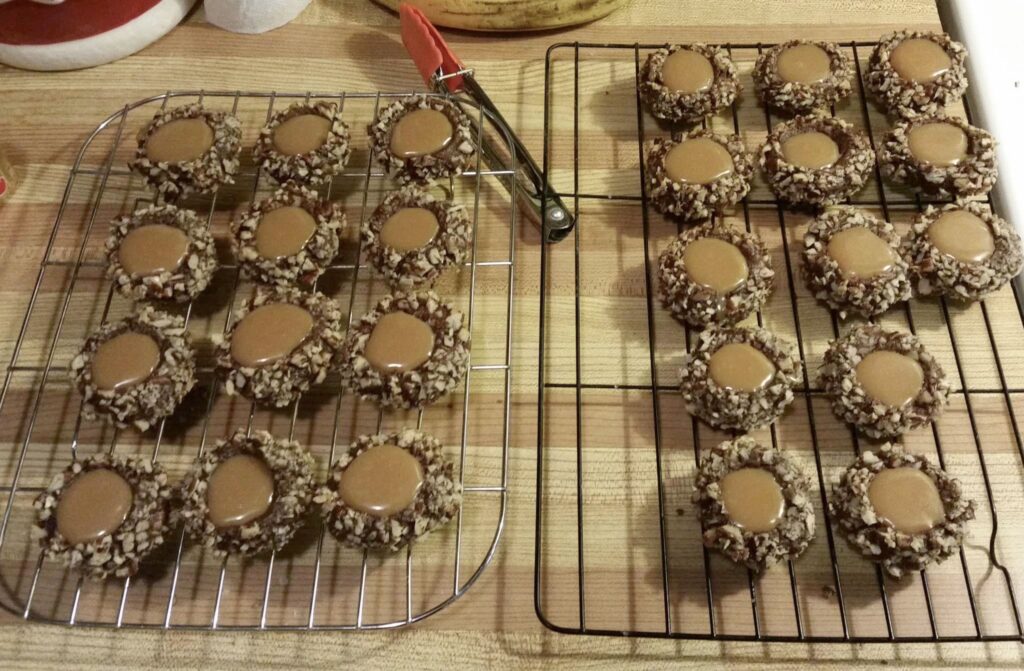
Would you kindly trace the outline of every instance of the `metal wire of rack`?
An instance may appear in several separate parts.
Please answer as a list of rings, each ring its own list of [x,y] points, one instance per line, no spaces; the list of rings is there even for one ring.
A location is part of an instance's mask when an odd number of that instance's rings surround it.
[[[675,385],[664,381],[679,355],[691,345],[691,333],[662,314],[655,297],[656,243],[680,231],[681,225],[648,210],[643,150],[654,122],[635,95],[643,53],[663,45],[575,43],[552,44],[546,58],[544,170],[577,216],[572,249],[543,248],[541,281],[535,570],[535,610],[544,625],[559,633],[705,640],[847,642],[1023,641],[1024,631],[1010,569],[999,560],[997,494],[1020,489],[1024,447],[1014,400],[1024,389],[1009,383],[1017,369],[1001,355],[999,343],[1024,334],[1024,310],[1018,285],[978,304],[970,325],[962,309],[940,299],[926,306],[918,298],[885,316],[917,335],[944,339],[958,411],[931,428],[931,451],[942,468],[971,470],[980,510],[989,527],[987,547],[971,546],[946,562],[898,583],[847,548],[833,531],[828,511],[828,486],[863,446],[856,433],[837,423],[809,372],[825,341],[840,334],[840,318],[804,293],[794,258],[798,223],[761,185],[743,201],[733,223],[778,239],[775,268],[785,268],[776,295],[784,305],[762,309],[755,320],[793,335],[804,364],[804,381],[790,415],[761,433],[775,447],[804,443],[804,457],[816,470],[818,538],[807,555],[759,576],[710,553],[701,545],[699,520],[690,511],[689,494],[702,447],[728,437],[685,415]],[[635,129],[621,131],[637,162],[623,159],[622,147],[614,146],[609,164],[626,165],[624,181],[597,193],[581,186],[581,163],[591,169],[596,163],[590,143],[581,144],[581,97],[609,106],[636,105]],[[588,274],[588,231],[595,237],[614,235],[618,245],[605,266],[641,257],[642,281],[613,307],[602,312],[598,339],[626,353],[634,366],[600,366],[594,339],[593,274]],[[919,195],[884,184],[876,167],[875,178],[851,204],[876,210],[889,221],[908,218],[928,204]],[[856,88],[844,112],[876,142],[881,114],[871,109],[863,88],[862,60],[873,42],[841,42],[856,65]],[[770,131],[774,118],[747,94],[744,102],[702,123],[735,134]],[[609,309],[629,310],[630,300],[643,305],[632,312],[644,327],[630,334],[633,324],[609,328],[603,322]],[[737,62],[748,64],[770,44],[721,44]],[[993,384],[974,385],[979,348],[987,348]],[[553,129],[571,118],[573,146],[560,146]],[[999,439],[992,438],[993,416],[1008,426]],[[1000,324],[987,303],[1001,300]],[[622,100],[599,102],[612,91],[623,91]],[[626,472],[603,461],[620,458]],[[596,85],[603,75],[611,80],[608,90]],[[813,311],[829,316],[821,324]]]
[[[0,442],[0,497],[6,499],[0,529],[0,606],[24,619],[58,624],[124,628],[302,630],[370,630],[402,627],[434,615],[464,595],[491,562],[504,527],[508,493],[509,412],[516,208],[512,168],[480,165],[449,182],[446,191],[471,207],[474,234],[466,268],[443,281],[438,293],[463,304],[475,346],[463,389],[425,412],[384,412],[345,393],[335,375],[296,402],[287,414],[262,411],[248,401],[224,397],[213,378],[212,361],[200,346],[199,386],[175,416],[156,427],[153,438],[81,420],[81,404],[64,380],[68,355],[87,330],[130,307],[103,277],[102,247],[108,218],[151,200],[142,183],[123,166],[135,143],[123,141],[130,127],[141,127],[158,106],[195,101],[242,116],[246,131],[255,134],[280,102],[317,99],[337,102],[356,138],[384,102],[410,93],[293,93],[242,91],[171,91],[129,104],[100,123],[87,138],[74,162],[0,392],[0,421],[19,428]],[[31,536],[32,500],[68,461],[89,450],[129,450],[162,462],[174,476],[206,448],[208,438],[237,425],[236,414],[249,431],[260,421],[277,434],[299,434],[325,470],[339,448],[362,433],[411,425],[429,430],[453,448],[457,475],[464,492],[463,509],[450,527],[393,556],[346,549],[325,535],[325,525],[312,518],[290,547],[263,560],[212,559],[177,533],[137,577],[97,584],[44,560]],[[347,303],[347,325],[388,289],[363,260],[358,228],[373,210],[373,198],[394,187],[358,144],[350,167],[321,189],[323,197],[345,201],[351,236],[318,287]],[[247,283],[234,263],[226,262],[214,280],[229,296],[185,304],[180,311],[197,340],[222,333],[230,326],[232,309]],[[237,185],[212,196],[192,198],[185,205],[206,213],[208,226],[226,225],[233,207],[246,206],[272,187],[244,157]],[[515,155],[507,129],[471,100],[455,100],[473,113],[477,145],[486,137],[507,148],[514,167]],[[54,410],[74,417],[69,437]],[[494,197],[500,179],[514,194]],[[482,302],[478,277],[485,275],[487,286]]]

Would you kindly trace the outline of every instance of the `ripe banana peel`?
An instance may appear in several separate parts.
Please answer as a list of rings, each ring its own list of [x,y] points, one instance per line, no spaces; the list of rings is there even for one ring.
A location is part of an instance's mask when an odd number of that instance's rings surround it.
[[[436,25],[471,30],[494,31],[519,31],[549,29],[579,24],[602,18],[629,1],[627,0],[374,0],[396,11],[401,2],[407,2],[423,11],[429,20]]]

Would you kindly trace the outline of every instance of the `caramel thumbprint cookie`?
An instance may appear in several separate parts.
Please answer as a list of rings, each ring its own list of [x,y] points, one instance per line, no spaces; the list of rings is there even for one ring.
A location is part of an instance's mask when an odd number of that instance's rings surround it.
[[[398,100],[382,109],[368,128],[371,154],[383,166],[386,173],[400,183],[426,183],[461,174],[467,167],[475,152],[472,123],[467,115],[454,103],[440,96],[415,95]]]
[[[772,291],[775,275],[770,254],[758,236],[752,233],[739,232],[727,226],[705,224],[685,231],[673,240],[659,258],[660,297],[664,306],[678,319],[698,328],[713,324],[735,324],[760,308]]]
[[[794,40],[773,47],[761,53],[755,63],[753,76],[758,97],[765,105],[789,114],[804,114],[815,109],[826,108],[847,97],[852,89],[853,68],[849,57],[835,43]]]
[[[777,419],[794,398],[793,389],[801,380],[802,366],[793,346],[764,328],[719,327],[702,331],[691,351],[684,359],[681,371],[680,391],[688,411],[713,427],[725,430],[749,431],[769,424]]]
[[[147,306],[120,321],[106,324],[89,336],[70,364],[71,379],[83,398],[83,415],[90,420],[104,415],[121,428],[132,425],[144,432],[172,414],[196,381],[195,356],[183,317],[160,312]]]
[[[341,542],[352,547],[395,551],[450,522],[458,512],[461,504],[461,487],[453,476],[454,468],[437,439],[418,430],[406,429],[395,433],[360,436],[332,467],[326,483],[318,492],[316,500],[320,505],[329,531]]]
[[[841,119],[810,114],[776,126],[769,135],[759,154],[759,164],[766,177],[769,186],[777,198],[793,206],[814,208],[839,203],[851,197],[863,188],[874,170],[875,154],[866,135]]]
[[[339,206],[320,199],[315,192],[294,183],[289,183],[270,197],[251,205],[233,224],[233,243],[243,274],[259,283],[284,287],[297,286],[310,287],[325,272],[339,252],[339,236],[345,225],[345,215]]]
[[[938,208],[930,206],[916,217],[902,249],[918,293],[924,295],[939,294],[963,301],[978,300],[998,290],[1020,273],[1024,259],[1021,239],[1011,224],[993,213],[985,203],[965,201]]]
[[[961,98],[967,87],[966,59],[967,52],[964,46],[944,33],[935,33],[911,31],[899,31],[883,37],[870,55],[866,75],[866,86],[886,110],[898,116],[910,117],[916,114],[934,114]]]
[[[647,197],[656,209],[663,213],[676,216],[688,221],[706,219],[736,204],[749,192],[753,168],[752,158],[746,151],[742,140],[738,135],[720,136],[709,130],[699,129],[686,134],[680,141],[660,139],[649,142],[646,159]]]
[[[241,124],[237,118],[226,113],[207,110],[199,104],[159,111],[139,135],[135,158],[129,162],[130,169],[143,177],[147,183],[170,201],[194,192],[209,193],[216,191],[221,185],[234,183],[234,175],[238,172],[241,137]]]
[[[994,187],[997,177],[997,170],[994,138],[987,132],[956,118],[940,115],[933,115],[897,122],[884,139],[878,151],[879,164],[884,175],[897,183],[917,187],[927,194],[957,198],[986,194]]]
[[[47,558],[57,560],[93,579],[101,580],[110,577],[125,578],[135,575],[146,557],[164,543],[169,532],[169,512],[171,492],[164,469],[150,460],[102,453],[73,463],[55,477],[33,503],[37,513],[34,532]]]
[[[675,45],[660,49],[650,54],[641,69],[639,90],[642,99],[649,111],[657,118],[673,122],[695,123],[723,108],[731,105],[742,88],[739,84],[736,67],[725,49],[696,43],[685,45]]]
[[[218,266],[215,244],[205,222],[192,211],[165,204],[151,206],[113,221],[106,244],[107,272],[119,293],[130,300],[172,300],[178,302],[187,302],[194,299],[206,289]]]
[[[912,293],[907,263],[899,254],[900,238],[892,225],[852,206],[834,206],[812,221],[804,237],[802,275],[814,296],[838,312],[841,319],[851,313],[865,317],[871,317],[883,313],[893,305],[910,299]]]
[[[282,184],[292,181],[302,184],[313,186],[325,183],[342,170],[351,156],[349,128],[341,118],[338,104],[326,102],[300,102],[276,113],[261,131],[254,149],[254,156],[257,166],[266,171],[278,182]]]
[[[304,292],[297,289],[258,289],[256,296],[236,314],[236,320],[227,334],[216,346],[216,367],[229,395],[240,394],[259,403],[275,407],[284,407],[294,402],[314,384],[322,382],[332,368],[343,338],[340,309],[334,301],[317,292]]]
[[[704,546],[720,552],[732,561],[759,572],[782,560],[799,558],[813,539],[815,532],[815,517],[810,495],[811,481],[802,462],[786,451],[762,446],[752,438],[744,436],[720,444],[702,456],[692,497],[693,502],[699,506]]]
[[[388,194],[362,227],[362,240],[370,261],[393,288],[405,290],[431,286],[446,268],[459,266],[464,261],[470,241],[470,223],[464,206],[449,200],[440,200],[420,187],[408,186],[398,191]]]
[[[239,429],[227,441],[222,441],[195,461],[190,471],[178,488],[182,506],[176,513],[190,537],[212,550],[216,556],[236,555],[251,556],[282,550],[303,524],[305,514],[312,501],[316,484],[313,457],[297,441],[276,439],[267,431],[256,431],[247,436],[245,429]]]
[[[870,438],[881,439],[895,437],[903,433],[929,424],[937,417],[948,400],[949,384],[941,367],[916,336],[909,333],[886,331],[872,323],[854,328],[831,343],[824,356],[820,379],[836,415]]]
[[[400,293],[384,297],[374,308],[351,327],[340,356],[342,378],[348,387],[362,398],[377,401],[382,407],[423,408],[454,390],[465,376],[468,367],[470,332],[464,325],[464,315],[453,306],[443,301],[432,291]]]
[[[879,564],[890,576],[899,579],[909,572],[919,571],[934,563],[939,563],[958,552],[966,536],[966,524],[975,517],[975,503],[965,497],[960,483],[923,456],[905,452],[901,446],[885,443],[876,451],[865,451],[846,470],[834,487],[829,507],[835,523],[851,545],[864,557]]]

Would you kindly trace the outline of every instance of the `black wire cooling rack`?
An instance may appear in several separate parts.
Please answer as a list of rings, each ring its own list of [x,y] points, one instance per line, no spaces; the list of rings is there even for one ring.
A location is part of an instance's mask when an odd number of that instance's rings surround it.
[[[81,401],[68,382],[67,365],[88,332],[132,309],[105,276],[104,244],[109,220],[150,203],[154,195],[125,167],[135,148],[133,137],[161,107],[197,103],[238,116],[244,125],[242,167],[234,186],[183,203],[203,215],[222,244],[234,212],[277,188],[252,163],[249,152],[259,131],[275,110],[297,101],[324,100],[336,103],[353,132],[353,158],[346,170],[320,189],[322,196],[344,206],[348,220],[341,253],[316,287],[340,302],[349,324],[389,291],[384,281],[364,260],[358,231],[379,200],[395,187],[369,157],[364,129],[382,105],[411,93],[207,91],[174,91],[131,103],[101,122],[86,139],[71,170],[17,341],[9,346],[10,361],[0,395],[0,607],[25,620],[98,627],[253,630],[370,630],[402,627],[436,614],[465,594],[492,561],[504,526],[507,498],[516,217],[514,170],[480,164],[442,187],[472,213],[473,235],[467,267],[442,279],[436,291],[465,311],[474,347],[467,377],[459,391],[423,411],[383,411],[346,393],[334,374],[283,412],[264,411],[243,398],[227,398],[213,378],[211,341],[230,327],[232,310],[254,291],[227,253],[207,293],[185,306],[161,306],[184,315],[199,352],[199,383],[177,412],[148,435],[81,419]],[[299,440],[316,456],[320,475],[356,435],[416,425],[445,443],[464,492],[463,509],[450,526],[393,555],[342,548],[314,515],[285,550],[255,560],[213,558],[177,530],[133,578],[93,582],[43,557],[32,535],[32,501],[73,458],[108,450],[159,460],[173,477],[182,476],[195,455],[239,426],[264,429]],[[457,99],[474,121],[478,147],[485,138],[515,157],[508,132],[488,111],[469,100]]]
[[[856,554],[833,530],[827,510],[830,485],[867,443],[834,418],[814,377],[825,346],[847,326],[809,294],[798,276],[798,255],[808,216],[786,212],[761,181],[726,222],[757,232],[774,252],[777,291],[755,320],[795,342],[806,367],[796,402],[784,418],[754,436],[800,454],[816,472],[817,540],[803,557],[758,575],[704,550],[690,493],[701,451],[728,437],[686,415],[676,387],[678,363],[690,344],[691,332],[667,316],[655,296],[657,253],[681,228],[647,207],[643,153],[646,139],[679,132],[646,115],[636,93],[642,59],[661,44],[559,43],[548,49],[545,73],[544,168],[562,199],[572,203],[577,222],[572,241],[543,249],[541,271],[535,591],[535,609],[543,624],[560,633],[720,640],[845,642],[1022,641],[1022,622],[1012,574],[1023,569],[1015,553],[1024,530],[1021,506],[1007,496],[1022,491],[1024,448],[1016,407],[1021,401],[1024,364],[1008,347],[1024,341],[1024,318],[1016,285],[970,307],[916,298],[881,317],[880,323],[917,333],[943,364],[955,390],[950,408],[938,423],[904,438],[909,449],[930,455],[961,481],[980,509],[960,556],[896,582]],[[775,118],[755,102],[749,70],[765,44],[724,44],[739,66],[746,92],[732,108],[704,121],[703,126],[743,136],[751,151],[762,143]],[[929,203],[910,191],[884,183],[876,168],[875,177],[851,203],[883,215],[904,232],[911,217]],[[876,143],[887,127],[885,117],[864,95],[863,70],[872,42],[841,43],[857,65],[855,93],[831,113],[859,125]]]

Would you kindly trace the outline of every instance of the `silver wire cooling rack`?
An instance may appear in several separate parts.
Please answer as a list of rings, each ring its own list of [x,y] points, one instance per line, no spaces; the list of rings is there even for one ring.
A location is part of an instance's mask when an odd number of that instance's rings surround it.
[[[365,128],[382,104],[409,93],[314,93],[173,91],[129,104],[100,123],[85,141],[74,162],[0,392],[0,606],[21,618],[51,623],[112,627],[213,629],[364,630],[401,627],[428,618],[460,598],[477,581],[494,556],[503,529],[507,504],[511,341],[516,228],[515,182],[511,168],[480,165],[440,187],[472,210],[474,235],[469,260],[459,272],[446,275],[435,289],[466,312],[473,344],[469,373],[461,390],[423,412],[383,411],[344,392],[336,375],[312,390],[285,412],[264,411],[244,399],[227,397],[213,379],[210,338],[228,328],[231,312],[254,289],[239,273],[224,244],[233,211],[271,193],[275,186],[255,168],[246,151],[278,105],[313,100],[336,101],[353,132],[353,157],[349,167],[321,189],[323,197],[344,203],[349,223],[341,254],[317,288],[341,302],[349,324],[388,291],[386,283],[362,259],[358,227],[393,185],[374,164],[366,148]],[[173,477],[182,475],[194,456],[238,426],[261,428],[299,440],[315,454],[322,477],[336,453],[359,434],[414,425],[432,433],[447,445],[465,494],[462,512],[449,526],[394,555],[355,551],[337,544],[314,514],[288,548],[260,560],[216,559],[178,533],[130,579],[93,582],[44,559],[31,535],[33,499],[71,459],[106,449],[160,460]],[[222,265],[206,294],[180,308],[198,345],[200,382],[175,415],[147,435],[81,419],[81,402],[67,381],[67,364],[86,335],[107,319],[115,319],[132,309],[104,277],[103,246],[109,219],[147,204],[153,196],[125,166],[134,151],[133,136],[160,107],[196,102],[237,115],[243,123],[243,164],[235,185],[212,196],[188,198],[184,205],[204,214],[221,248]],[[474,119],[478,142],[506,149],[512,167],[516,159],[508,131],[486,110],[469,100],[456,99]]]
[[[645,140],[679,132],[646,114],[636,93],[642,59],[661,44],[561,43],[548,49],[545,74],[545,174],[577,218],[572,243],[544,248],[542,259],[535,579],[535,611],[546,626],[561,633],[716,640],[841,642],[1024,641],[1014,582],[1024,568],[1019,551],[1024,525],[1019,499],[1024,483],[1024,446],[1018,415],[1023,392],[1024,362],[1010,347],[1024,342],[1024,317],[1016,284],[970,307],[918,297],[880,317],[886,327],[915,332],[942,364],[955,388],[950,407],[938,424],[903,437],[908,449],[929,455],[961,481],[979,507],[970,538],[957,557],[896,583],[850,548],[833,530],[827,507],[830,486],[858,452],[871,446],[834,418],[822,390],[813,385],[826,343],[847,326],[810,295],[796,271],[808,216],[784,211],[760,179],[726,223],[757,232],[773,252],[778,286],[755,320],[797,344],[806,371],[794,405],[780,421],[754,435],[761,441],[799,453],[816,474],[817,539],[802,557],[757,575],[702,548],[700,522],[689,499],[701,451],[729,437],[688,416],[676,387],[680,359],[690,346],[691,334],[660,308],[655,297],[657,255],[680,230],[678,223],[647,208],[643,151]],[[762,144],[775,119],[756,102],[750,75],[754,59],[770,44],[723,44],[738,64],[745,93],[739,102],[703,123],[719,132],[741,134],[750,150]],[[852,202],[893,222],[901,233],[926,203],[912,191],[895,187],[876,176]],[[831,112],[865,130],[876,143],[887,128],[886,118],[864,95],[862,71],[872,43],[846,42],[840,45],[857,65],[854,94]]]

